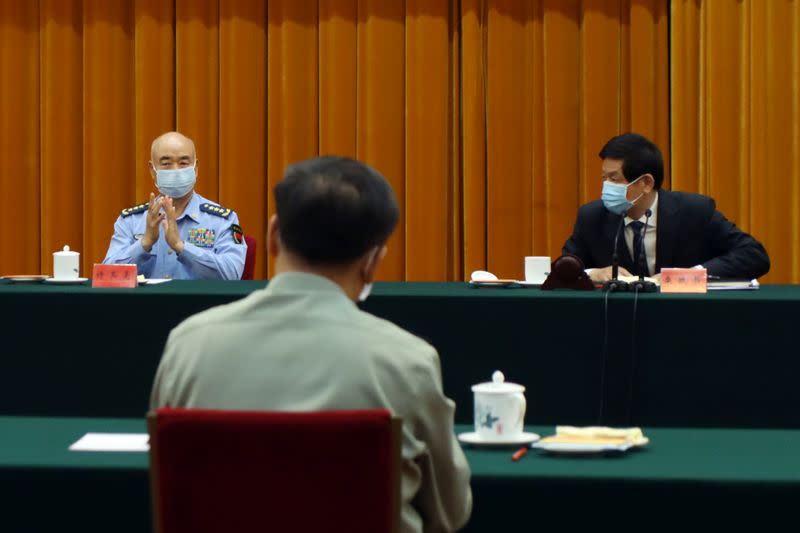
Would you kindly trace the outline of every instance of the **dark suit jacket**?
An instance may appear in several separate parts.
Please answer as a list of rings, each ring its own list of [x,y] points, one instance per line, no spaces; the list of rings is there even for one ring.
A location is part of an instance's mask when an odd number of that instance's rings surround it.
[[[769,272],[770,262],[764,246],[748,234],[743,232],[716,210],[715,201],[708,197],[696,194],[659,190],[656,233],[656,273],[663,267],[691,267],[701,264],[708,270],[708,274],[728,278],[739,278],[750,279],[759,277]],[[580,207],[572,235],[563,246],[563,253],[576,255],[582,259],[587,268],[603,268],[611,265],[613,242],[621,217],[606,210],[601,201],[597,200]],[[619,251],[620,265],[632,273],[638,272],[622,236],[619,240]]]

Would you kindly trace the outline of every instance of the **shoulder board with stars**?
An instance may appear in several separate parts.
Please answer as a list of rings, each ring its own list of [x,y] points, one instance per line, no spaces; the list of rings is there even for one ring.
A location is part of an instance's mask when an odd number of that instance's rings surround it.
[[[232,212],[231,209],[216,205],[207,203],[203,203],[200,207],[200,211],[204,212],[227,219]]]
[[[121,210],[121,217],[126,217],[135,214],[145,212],[148,208],[148,202],[143,203]]]

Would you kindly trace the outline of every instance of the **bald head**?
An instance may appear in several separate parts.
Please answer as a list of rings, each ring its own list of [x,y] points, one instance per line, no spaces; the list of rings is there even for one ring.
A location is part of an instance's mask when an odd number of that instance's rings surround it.
[[[191,139],[180,133],[175,131],[162,134],[153,141],[151,145],[151,161],[155,169],[181,168],[181,167],[194,165],[196,157],[195,145]]]

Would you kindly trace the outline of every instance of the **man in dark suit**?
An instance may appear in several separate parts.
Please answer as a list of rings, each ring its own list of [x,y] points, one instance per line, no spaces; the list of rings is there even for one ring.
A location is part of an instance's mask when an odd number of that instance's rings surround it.
[[[565,243],[562,253],[576,255],[582,259],[593,281],[602,282],[611,279],[612,250],[615,234],[623,219],[625,227],[618,240],[619,275],[638,275],[642,269],[645,275],[655,276],[665,267],[705,267],[710,275],[728,278],[757,278],[767,273],[770,267],[769,257],[762,244],[748,234],[740,230],[717,210],[714,200],[703,195],[662,190],[663,174],[663,157],[657,146],[641,135],[630,133],[612,138],[601,150],[603,185],[602,199],[591,202],[580,207],[572,235]],[[640,260],[644,246],[644,261]]]

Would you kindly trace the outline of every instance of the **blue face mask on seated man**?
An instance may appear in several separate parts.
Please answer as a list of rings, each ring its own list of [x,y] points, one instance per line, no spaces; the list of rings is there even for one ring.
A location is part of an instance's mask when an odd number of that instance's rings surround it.
[[[642,195],[630,202],[627,198],[627,188],[638,181],[643,176],[641,176],[626,185],[618,184],[608,181],[604,181],[601,197],[603,203],[607,210],[615,214],[622,215],[626,213]]]
[[[193,165],[178,169],[156,169],[156,185],[162,195],[174,198],[182,198],[192,191],[196,182],[196,173],[195,166]]]

